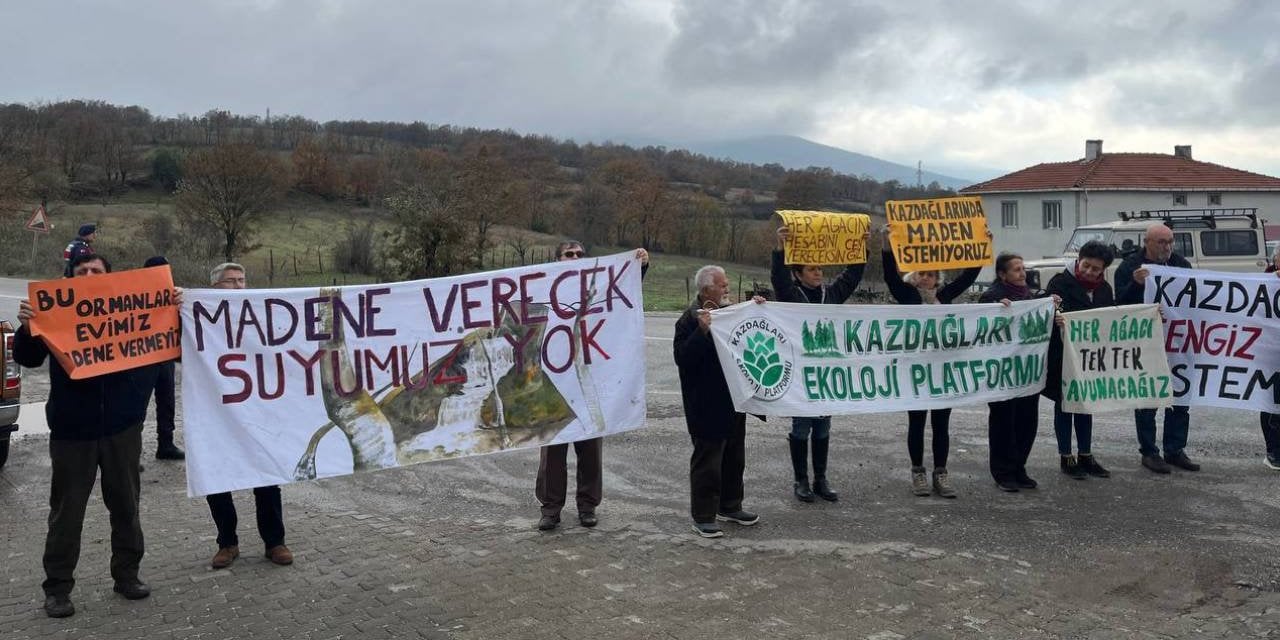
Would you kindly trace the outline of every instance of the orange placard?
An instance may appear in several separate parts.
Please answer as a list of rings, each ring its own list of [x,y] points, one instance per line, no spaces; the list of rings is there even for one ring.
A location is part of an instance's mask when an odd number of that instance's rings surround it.
[[[30,303],[35,312],[29,324],[32,335],[40,337],[72,379],[81,379],[175,359],[180,356],[179,312],[173,297],[174,289],[169,265],[101,275],[85,276],[29,283],[28,290]]]

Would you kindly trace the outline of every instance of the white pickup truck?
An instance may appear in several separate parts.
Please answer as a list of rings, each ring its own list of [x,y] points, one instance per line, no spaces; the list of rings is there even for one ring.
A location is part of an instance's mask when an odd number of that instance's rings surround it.
[[[1106,280],[1114,286],[1114,274],[1123,258],[1133,252],[1142,250],[1146,229],[1154,224],[1164,224],[1174,232],[1174,251],[1188,260],[1194,267],[1212,270],[1238,272],[1261,272],[1268,265],[1263,232],[1263,221],[1259,219],[1255,208],[1167,210],[1120,212],[1118,221],[1077,227],[1064,249],[1062,258],[1025,261],[1027,283],[1032,289],[1043,288],[1053,276],[1076,259],[1079,248],[1089,241],[1098,240],[1110,245],[1116,253],[1116,259],[1106,272]]]

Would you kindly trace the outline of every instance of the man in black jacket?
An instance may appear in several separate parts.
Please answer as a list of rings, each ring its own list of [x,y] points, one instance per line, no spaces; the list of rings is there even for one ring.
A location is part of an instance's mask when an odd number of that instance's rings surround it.
[[[75,584],[74,573],[80,554],[81,533],[87,503],[100,468],[103,502],[110,513],[112,558],[110,566],[116,592],[131,600],[146,598],[151,591],[138,577],[139,567],[145,549],[139,516],[141,431],[159,367],[151,365],[74,381],[52,355],[46,343],[30,334],[29,321],[39,313],[25,300],[20,303],[19,318],[21,326],[14,339],[14,360],[31,369],[49,360],[50,389],[45,412],[50,431],[51,478],[49,525],[43,558],[46,578],[42,586],[46,596],[44,607],[49,617],[69,617],[75,612],[69,596]],[[89,277],[110,272],[109,262],[99,255],[85,254],[72,259],[72,277]]]
[[[676,322],[673,349],[681,384],[682,399],[686,422],[694,449],[690,462],[691,508],[694,532],[703,537],[714,538],[724,535],[716,520],[754,526],[759,516],[743,510],[745,454],[745,414],[735,410],[710,332],[711,317],[709,310],[724,306],[729,286],[723,268],[709,265],[701,268],[694,277],[699,292],[694,302]]]
[[[1165,410],[1163,439],[1164,455],[1163,460],[1155,441],[1156,428],[1155,409],[1135,409],[1136,428],[1143,466],[1156,473],[1167,474],[1171,472],[1171,465],[1190,471],[1198,471],[1201,467],[1188,458],[1184,450],[1187,441],[1189,428],[1189,411],[1187,406],[1174,406]],[[1149,264],[1186,268],[1193,267],[1186,259],[1173,251],[1173,232],[1161,223],[1147,228],[1143,250],[1131,254],[1124,259],[1114,275],[1117,304],[1137,304],[1142,302],[1148,270],[1142,265]]]

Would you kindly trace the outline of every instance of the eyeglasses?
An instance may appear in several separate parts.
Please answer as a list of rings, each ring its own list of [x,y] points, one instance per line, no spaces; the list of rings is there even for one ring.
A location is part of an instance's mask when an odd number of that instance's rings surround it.
[[[245,284],[247,281],[245,277],[241,277],[235,278],[227,277],[229,278],[224,278],[218,281],[218,284]]]
[[[561,254],[563,258],[569,258],[574,259],[581,258],[585,257],[586,254],[584,250],[572,250],[566,251]]]

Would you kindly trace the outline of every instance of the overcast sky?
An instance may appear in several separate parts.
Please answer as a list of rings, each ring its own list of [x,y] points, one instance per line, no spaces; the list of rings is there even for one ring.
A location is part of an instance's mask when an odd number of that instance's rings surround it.
[[[1191,144],[1196,158],[1280,177],[1280,2],[1177,0],[952,1],[580,0],[431,2],[391,0],[2,0],[0,20],[9,38],[0,62],[0,102],[90,98],[143,106],[156,115],[198,114],[217,107],[241,113],[299,114],[316,119],[416,120],[499,128],[585,140],[653,140],[670,144],[765,134],[789,134],[945,173],[967,165],[1012,170],[1040,162],[1080,158],[1087,138],[1104,138],[1104,151],[1172,151],[1174,144]]]

